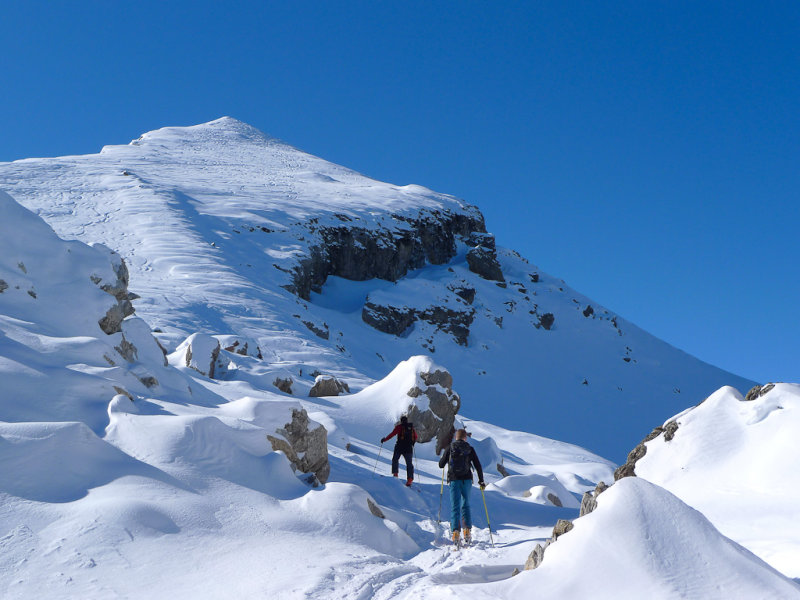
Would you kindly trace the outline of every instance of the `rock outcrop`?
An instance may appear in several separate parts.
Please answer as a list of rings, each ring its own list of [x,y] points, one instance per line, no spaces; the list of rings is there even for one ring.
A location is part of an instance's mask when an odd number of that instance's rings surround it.
[[[581,503],[579,518],[594,511],[597,506],[597,497],[609,487],[605,483],[601,481],[597,485],[594,491],[588,491],[584,493]]]
[[[314,384],[309,392],[309,397],[337,396],[343,393],[351,393],[348,384],[332,376],[326,375],[317,375]]]
[[[494,248],[487,248],[483,246],[478,246],[468,251],[466,255],[466,259],[470,270],[485,279],[500,282],[506,282],[498,261]]]
[[[530,570],[535,569],[540,566],[544,558],[545,550],[562,535],[572,530],[574,526],[570,520],[559,519],[553,529],[551,537],[546,541],[544,545],[538,544],[536,545],[526,560],[523,570]]]
[[[436,451],[437,455],[450,443],[454,430],[455,416],[460,408],[460,397],[452,390],[453,380],[451,374],[445,370],[438,369],[432,372],[420,372],[419,377],[421,385],[416,385],[406,392],[411,401],[407,413],[409,420],[415,425],[421,444],[436,438]]]
[[[626,462],[615,470],[614,477],[616,481],[624,477],[635,476],[635,463],[646,454],[647,450],[646,444],[651,441],[664,434],[664,439],[667,443],[672,440],[679,426],[676,420],[672,420],[664,425],[655,428],[629,453]]]
[[[467,346],[470,330],[470,326],[474,319],[475,309],[465,307],[462,311],[442,306],[432,306],[422,309],[417,309],[404,306],[400,307],[389,304],[381,304],[368,298],[362,311],[362,320],[369,325],[380,331],[398,336],[402,336],[416,320],[425,321],[435,326],[441,331],[450,334],[459,345]]]
[[[115,281],[106,281],[96,275],[91,276],[92,282],[99,286],[105,292],[115,297],[117,301],[98,322],[99,326],[106,334],[110,335],[121,331],[121,323],[127,317],[135,313],[131,301],[139,296],[128,291],[129,273],[126,264],[120,255],[102,245],[98,244],[93,247],[108,252],[112,268],[116,277]]]
[[[757,385],[751,388],[747,393],[743,401],[753,401],[760,397],[764,396],[766,394],[775,387],[775,383],[768,383],[763,386]]]
[[[374,278],[396,281],[406,275],[409,270],[422,267],[425,263],[444,264],[456,255],[456,238],[467,239],[471,234],[485,232],[483,217],[476,208],[465,213],[435,210],[422,211],[416,218],[395,214],[391,216],[396,226],[377,229],[368,229],[349,223],[347,218],[340,226],[317,227],[313,219],[307,225],[309,232],[317,238],[317,243],[312,244],[308,253],[291,272],[292,282],[285,289],[308,301],[311,291],[319,292],[327,277],[332,275],[352,280],[362,281]]]
[[[292,387],[294,380],[290,377],[283,378],[279,377],[275,377],[277,378],[273,381],[273,385],[283,392],[289,394],[293,394]]]
[[[266,435],[273,450],[285,453],[294,469],[306,473],[313,474],[317,481],[324,484],[330,475],[330,466],[328,458],[327,441],[327,431],[322,425],[310,421],[306,409],[292,409],[292,420],[276,431],[276,435]]]

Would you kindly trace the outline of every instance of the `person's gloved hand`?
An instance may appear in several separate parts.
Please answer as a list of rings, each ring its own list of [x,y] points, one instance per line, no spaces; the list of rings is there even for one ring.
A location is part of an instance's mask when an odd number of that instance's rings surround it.
[[[381,444],[385,443],[385,438],[381,438]]]
[[[479,486],[481,490],[484,490],[486,486],[485,482],[483,481],[479,481]]]

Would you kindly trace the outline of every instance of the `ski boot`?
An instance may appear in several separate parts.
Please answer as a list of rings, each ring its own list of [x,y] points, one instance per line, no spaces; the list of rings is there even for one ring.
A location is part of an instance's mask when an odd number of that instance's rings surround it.
[[[456,550],[460,548],[461,546],[460,535],[460,531],[455,529],[452,533],[453,549]]]
[[[408,487],[412,486],[413,478],[408,478],[406,484],[404,484]]]
[[[472,541],[471,534],[471,528],[464,528],[463,531],[463,546],[467,546],[471,545]]]

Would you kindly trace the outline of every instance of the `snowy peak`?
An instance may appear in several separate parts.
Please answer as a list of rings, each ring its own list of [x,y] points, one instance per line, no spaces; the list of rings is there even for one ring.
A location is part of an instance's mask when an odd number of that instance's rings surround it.
[[[666,418],[725,384],[747,390],[752,383],[701,362],[647,334],[499,244],[487,231],[481,212],[465,201],[421,187],[379,182],[283,144],[234,119],[224,118],[201,125],[159,129],[126,146],[110,146],[98,155],[29,160],[0,164],[0,188],[9,189],[17,200],[43,217],[62,237],[102,243],[118,252],[129,266],[138,314],[160,331],[159,339],[170,352],[194,332],[252,340],[264,353],[260,384],[267,388],[277,379],[293,378],[299,391],[313,385],[307,374],[318,370],[344,379],[357,392],[408,358],[425,352],[450,371],[459,389],[468,416],[584,445],[619,460],[655,417]]]

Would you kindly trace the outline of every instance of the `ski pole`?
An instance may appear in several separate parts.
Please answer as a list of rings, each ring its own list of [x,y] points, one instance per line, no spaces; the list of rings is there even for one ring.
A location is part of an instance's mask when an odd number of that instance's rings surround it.
[[[374,477],[376,469],[378,462],[382,449],[383,442],[382,442],[380,447],[378,455],[376,459],[375,465],[373,468],[373,477]]]
[[[481,493],[483,501],[487,519],[487,523],[489,530],[490,539],[492,546],[493,549],[494,547],[493,538],[491,530],[491,527],[489,519],[489,515],[487,506],[484,493],[483,487],[481,487]]]
[[[441,520],[442,498],[443,498],[444,476],[444,468],[442,468],[442,478],[441,482],[440,499],[439,511],[438,515],[438,519],[437,523],[440,524]]]

